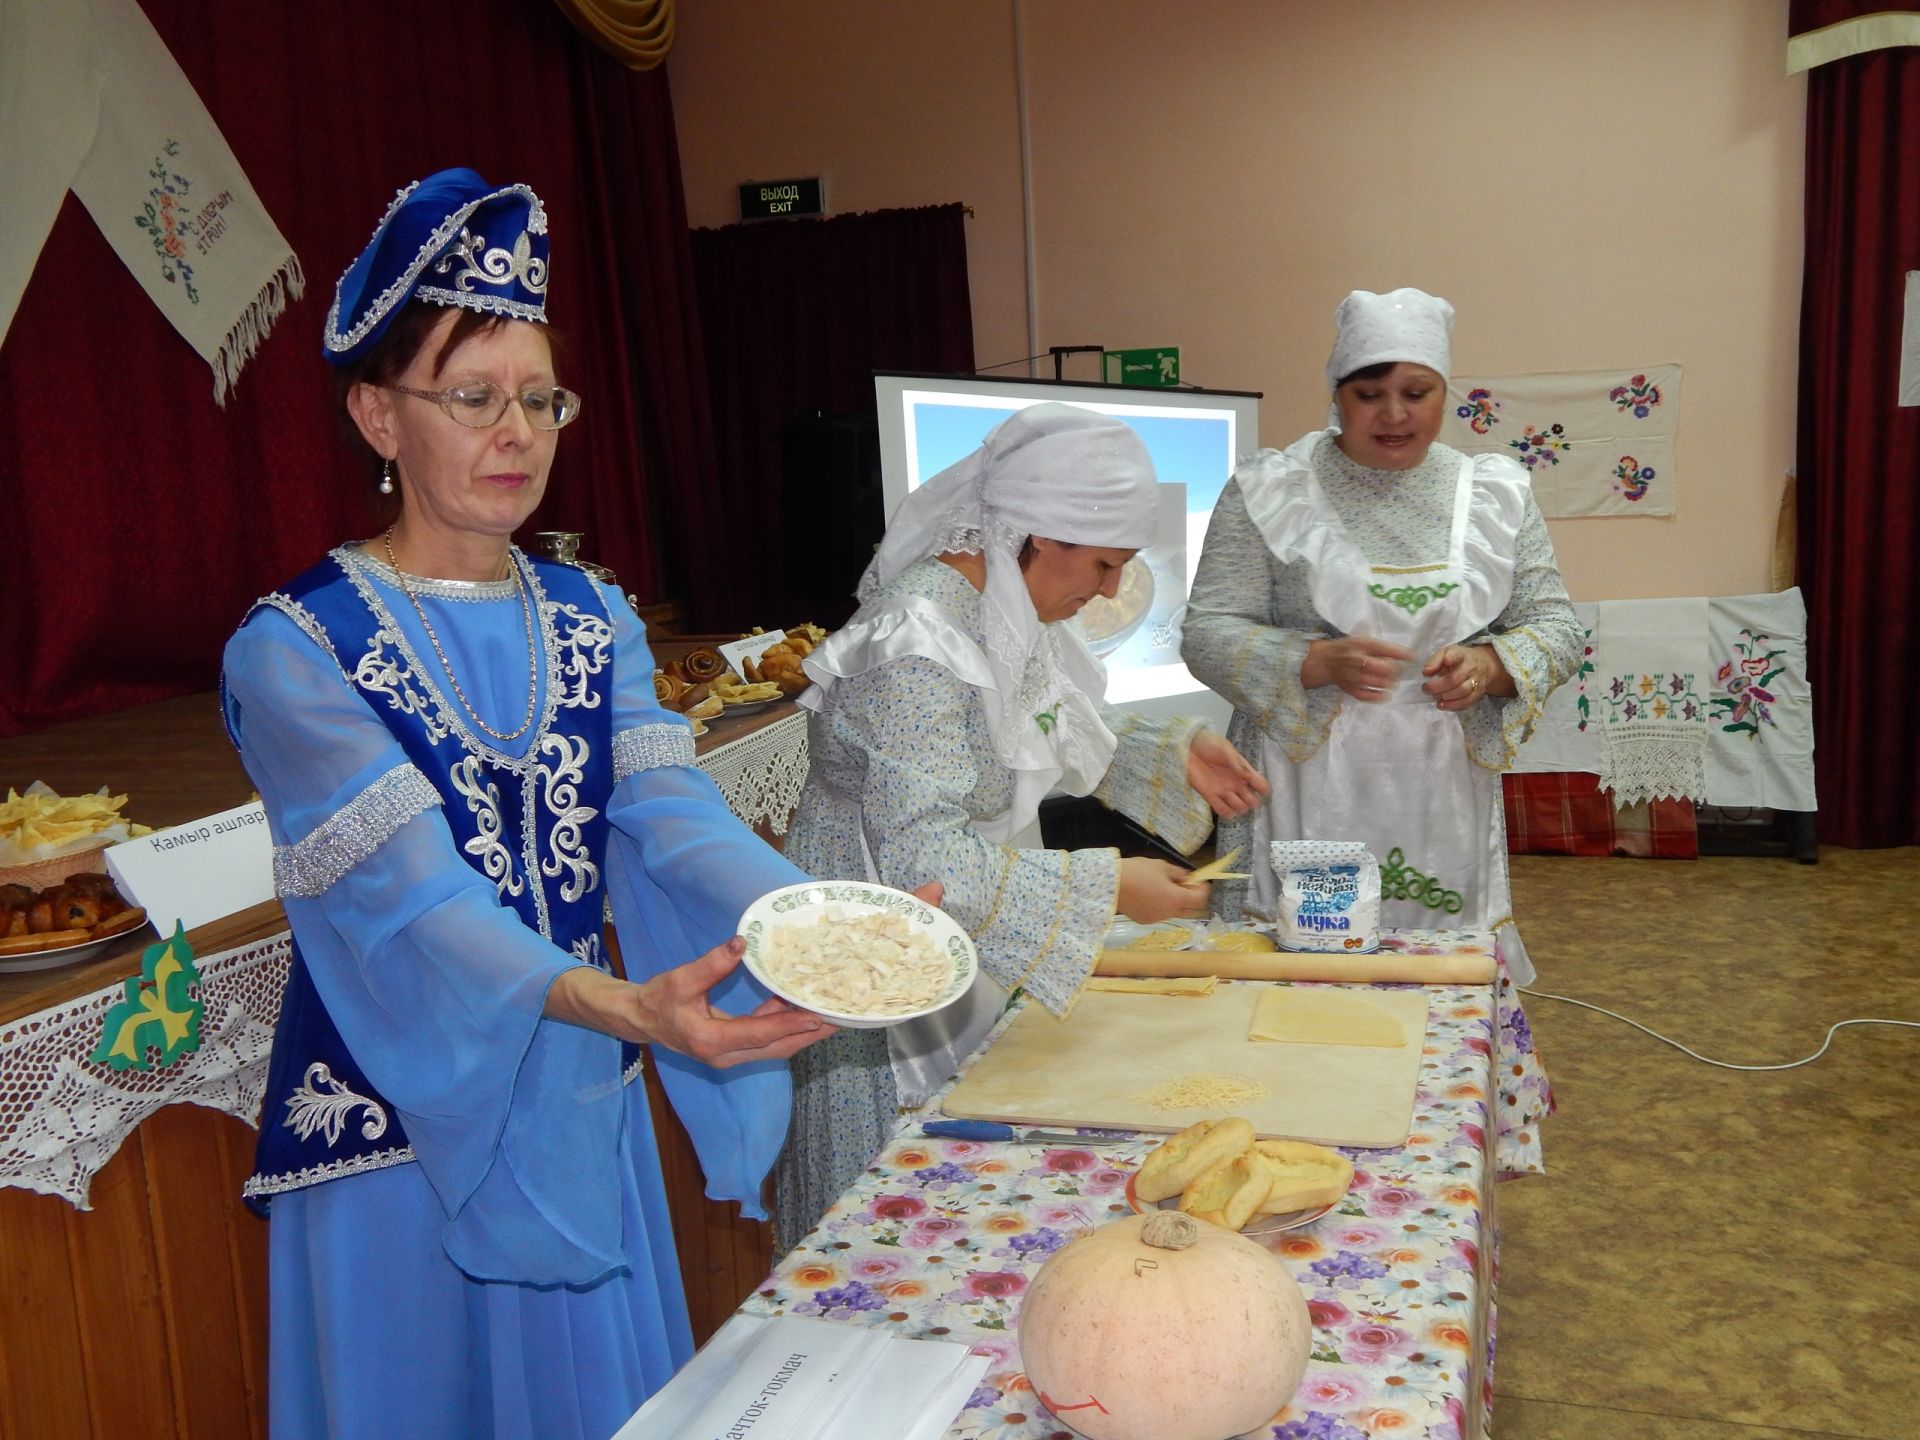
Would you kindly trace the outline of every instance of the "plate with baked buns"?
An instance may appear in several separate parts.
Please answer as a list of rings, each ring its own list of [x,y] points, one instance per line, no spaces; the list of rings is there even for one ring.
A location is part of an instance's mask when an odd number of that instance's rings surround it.
[[[1333,1149],[1307,1142],[1284,1140],[1256,1140],[1251,1122],[1237,1117],[1199,1122],[1171,1136],[1147,1156],[1125,1186],[1125,1200],[1136,1213],[1175,1208],[1200,1220],[1258,1239],[1308,1226],[1332,1210],[1351,1188],[1354,1172],[1352,1163]]]
[[[70,875],[57,883],[39,889],[16,883],[0,885],[0,973],[27,972],[69,964],[146,923],[146,910],[127,904],[110,875],[93,871]]]

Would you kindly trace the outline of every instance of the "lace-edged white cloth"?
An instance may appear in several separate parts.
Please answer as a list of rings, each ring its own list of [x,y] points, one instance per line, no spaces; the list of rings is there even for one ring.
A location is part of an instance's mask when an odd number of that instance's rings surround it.
[[[799,801],[809,767],[807,715],[797,712],[701,756],[697,763],[721,791],[731,811],[750,827],[766,821],[775,834],[785,834],[792,814]]]
[[[167,1104],[198,1103],[256,1125],[275,1022],[290,959],[290,937],[284,933],[240,948],[195,959],[201,978],[192,992],[204,1003],[199,1048],[164,1069],[116,1071],[91,1060],[110,1009],[125,998],[124,980],[0,1027],[0,1187],[13,1186],[60,1197],[87,1211],[90,1181],[145,1118]]]
[[[204,1004],[200,1048],[164,1069],[117,1071],[90,1061],[110,1009],[124,998],[124,980],[0,1026],[0,1184],[61,1197],[87,1211],[90,1182],[143,1120],[167,1104],[190,1102],[214,1108],[257,1127],[271,1042],[291,954],[290,935],[283,933],[242,947],[195,959],[202,979],[193,992]],[[806,716],[797,713],[698,758],[697,764],[717,784],[732,811],[749,826],[764,821],[783,834],[800,795],[808,767]]]

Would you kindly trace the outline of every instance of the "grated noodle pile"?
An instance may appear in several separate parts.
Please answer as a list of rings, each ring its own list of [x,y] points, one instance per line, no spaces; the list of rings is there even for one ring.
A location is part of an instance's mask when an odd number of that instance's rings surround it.
[[[1229,1108],[1269,1095],[1272,1088],[1262,1083],[1234,1075],[1192,1074],[1172,1080],[1132,1097],[1155,1112]]]

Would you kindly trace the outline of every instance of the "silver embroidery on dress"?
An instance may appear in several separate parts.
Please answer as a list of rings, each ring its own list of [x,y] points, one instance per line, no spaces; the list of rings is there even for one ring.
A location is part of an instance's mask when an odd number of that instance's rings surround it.
[[[288,1113],[283,1124],[297,1133],[302,1140],[310,1139],[316,1130],[324,1132],[329,1146],[337,1145],[349,1116],[356,1109],[364,1107],[368,1113],[359,1130],[363,1138],[374,1141],[384,1134],[388,1123],[385,1109],[374,1100],[360,1095],[334,1077],[329,1066],[322,1062],[314,1062],[307,1067],[302,1083],[285,1102]]]
[[[695,765],[694,739],[690,727],[682,722],[659,722],[631,728],[617,733],[613,738],[613,762],[616,782],[645,770]]]
[[[367,1155],[314,1165],[276,1176],[252,1176],[243,1184],[243,1197],[255,1198],[302,1189],[326,1181],[413,1162],[416,1158],[413,1147],[409,1145],[371,1153]]]
[[[579,789],[590,750],[586,740],[555,734],[544,737],[539,747],[540,754],[555,756],[554,765],[541,764],[538,769],[545,811],[554,817],[548,840],[552,854],[541,864],[542,873],[552,878],[567,873],[561,889],[562,899],[574,902],[598,887],[599,867],[593,862],[580,830],[598,815],[596,808],[579,803]]]
[[[449,733],[441,708],[421,694],[415,683],[424,680],[405,654],[398,631],[383,624],[372,636],[368,649],[356,665],[352,678],[363,689],[384,696],[391,707],[401,713],[418,717],[431,740],[436,743]],[[403,651],[398,657],[388,653],[390,648]]]
[[[485,875],[494,882],[501,896],[523,894],[525,885],[514,872],[511,853],[501,839],[503,828],[498,787],[482,775],[480,757],[470,755],[451,767],[450,778],[455,788],[466,800],[469,812],[474,816],[477,833],[463,844],[463,850],[478,860]]]
[[[605,971],[610,969],[600,934],[596,931],[575,940],[572,944],[569,952],[575,958],[598,969]]]
[[[469,753],[481,755],[493,765],[529,777],[534,767],[533,749],[517,757],[487,743],[468,726],[447,699],[374,584],[374,579],[394,574],[389,567],[374,565],[370,558],[351,546],[338,547],[332,554],[403,659],[408,676],[433,703],[429,727],[438,726],[438,736],[451,733]],[[544,735],[552,724],[558,701],[557,661],[552,633],[541,619],[541,643],[546,653],[546,682],[542,713],[535,727],[535,736]],[[510,551],[510,561],[520,568],[523,583],[530,587],[535,615],[544,617],[548,604],[533,565],[518,549]]]
[[[420,770],[408,762],[387,771],[298,842],[274,848],[273,867],[276,892],[283,897],[316,898],[374,852],[416,815],[443,802],[443,797]]]
[[[586,614],[570,603],[553,606],[547,614],[549,633],[555,637],[556,663],[561,683],[560,706],[596,708],[601,701],[590,682],[607,667],[613,638],[612,627],[602,617]]]

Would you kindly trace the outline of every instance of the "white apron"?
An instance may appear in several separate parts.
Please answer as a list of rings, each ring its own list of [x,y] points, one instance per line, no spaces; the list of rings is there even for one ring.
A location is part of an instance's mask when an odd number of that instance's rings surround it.
[[[1292,498],[1249,497],[1249,509],[1277,556],[1309,566],[1309,590],[1315,610],[1333,631],[1396,643],[1414,654],[1384,703],[1368,704],[1345,698],[1323,745],[1308,759],[1294,764],[1271,739],[1262,738],[1261,766],[1272,792],[1253,817],[1254,854],[1248,908],[1274,916],[1279,886],[1267,857],[1275,839],[1364,840],[1381,865],[1383,926],[1393,928],[1507,928],[1502,941],[1513,950],[1500,775],[1469,760],[1458,715],[1438,709],[1419,670],[1435,652],[1479,633],[1503,610],[1511,593],[1512,547],[1470,532],[1476,479],[1472,460],[1463,456],[1456,485],[1447,557],[1443,565],[1412,567],[1372,567],[1352,541],[1312,471],[1293,477]]]

